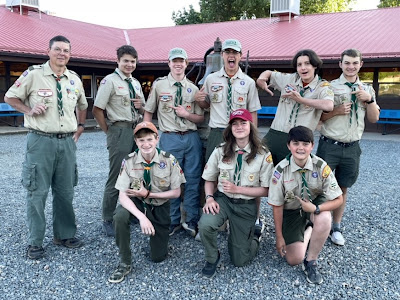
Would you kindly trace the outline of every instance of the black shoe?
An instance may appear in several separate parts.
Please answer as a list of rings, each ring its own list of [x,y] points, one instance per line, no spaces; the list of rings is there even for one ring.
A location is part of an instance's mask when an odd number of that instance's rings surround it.
[[[215,274],[216,272],[216,270],[220,260],[220,253],[218,250],[218,257],[215,263],[211,263],[207,262],[206,263],[205,267],[202,270],[202,272],[203,276],[204,276],[211,279]]]
[[[306,259],[304,259],[303,264],[303,271],[305,272],[307,280],[310,283],[317,284],[321,284],[323,281],[323,279],[321,275],[318,271],[318,267],[317,262],[316,260],[308,261],[307,263]]]
[[[112,223],[112,221],[103,221],[102,228],[102,229],[106,236],[110,237],[114,237],[115,235],[114,229]]]
[[[27,251],[27,256],[31,259],[39,259],[43,257],[44,255],[44,251],[43,247],[39,246],[35,246],[29,245]]]
[[[78,248],[82,246],[83,245],[82,241],[77,238],[61,239],[63,240],[54,238],[53,241],[53,242],[55,245],[59,245],[64,246],[64,247],[73,249],[74,248]]]

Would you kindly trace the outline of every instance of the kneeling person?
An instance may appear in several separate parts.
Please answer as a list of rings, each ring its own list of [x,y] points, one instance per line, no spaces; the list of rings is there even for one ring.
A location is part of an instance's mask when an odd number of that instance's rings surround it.
[[[254,232],[257,213],[256,197],[266,197],[268,193],[268,186],[273,166],[271,154],[266,151],[258,137],[257,129],[253,123],[252,114],[245,109],[239,109],[230,113],[230,120],[228,126],[223,133],[225,143],[214,149],[206,165],[202,176],[205,181],[206,204],[203,208],[203,214],[199,223],[199,229],[201,240],[205,248],[205,254],[206,264],[202,271],[203,275],[210,278],[214,276],[220,259],[217,242],[218,229],[229,219],[230,231],[228,242],[229,253],[234,266],[242,266],[248,263],[254,258],[258,251],[261,234],[255,236]],[[216,185],[218,190],[214,193]]]
[[[171,154],[156,148],[159,138],[157,128],[150,122],[142,122],[137,125],[134,131],[134,136],[138,149],[123,160],[121,168],[115,187],[119,192],[120,205],[116,209],[113,219],[116,243],[119,249],[120,263],[118,267],[109,278],[109,282],[116,283],[123,281],[125,277],[131,270],[130,227],[131,219],[136,217],[139,221],[142,233],[150,236],[150,258],[155,262],[161,262],[167,257],[168,249],[170,218],[170,206],[169,199],[179,197],[181,184],[186,182],[182,171],[177,160]]]
[[[287,145],[291,153],[275,167],[271,180],[268,203],[273,206],[273,210],[276,238],[276,248],[280,255],[291,265],[296,265],[303,262],[303,268],[307,276],[307,281],[311,283],[320,284],[323,280],[318,271],[317,260],[330,231],[331,223],[331,212],[343,203],[342,192],[329,166],[322,159],[311,154],[314,144],[313,132],[309,128],[302,126],[292,128],[289,132]],[[307,246],[309,251],[306,256]]]

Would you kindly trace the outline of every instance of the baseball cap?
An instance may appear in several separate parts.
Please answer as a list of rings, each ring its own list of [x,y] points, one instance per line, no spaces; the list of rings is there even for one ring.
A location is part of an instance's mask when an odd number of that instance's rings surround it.
[[[244,109],[240,108],[242,109],[238,109],[232,112],[231,111],[230,118],[229,123],[230,123],[235,119],[241,119],[247,121],[253,122],[253,119],[251,114],[248,110]]]
[[[242,48],[241,44],[238,40],[234,39],[228,39],[224,41],[222,45],[222,51],[224,51],[226,49],[232,49],[236,51],[241,52]]]
[[[137,124],[134,130],[134,134],[136,134],[139,130],[144,129],[146,128],[150,130],[158,135],[158,131],[156,127],[153,123],[149,122],[142,122],[138,124]]]
[[[174,48],[169,51],[169,59],[170,61],[176,58],[182,58],[186,60],[188,59],[188,58],[187,54],[185,50],[181,48]]]

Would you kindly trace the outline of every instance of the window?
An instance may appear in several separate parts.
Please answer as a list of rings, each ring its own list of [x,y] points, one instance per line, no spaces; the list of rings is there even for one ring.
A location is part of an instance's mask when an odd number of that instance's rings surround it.
[[[400,72],[398,68],[380,68],[379,71],[378,80],[378,84],[379,88],[377,93],[379,97],[386,97],[391,98],[393,97],[400,98]]]
[[[93,98],[92,80],[92,76],[90,75],[82,75],[82,82],[85,93],[86,98]]]

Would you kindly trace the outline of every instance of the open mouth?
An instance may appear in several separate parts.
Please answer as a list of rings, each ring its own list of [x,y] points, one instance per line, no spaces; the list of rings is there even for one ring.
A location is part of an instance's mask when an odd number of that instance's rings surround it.
[[[235,60],[233,59],[228,59],[228,63],[229,67],[233,68],[234,66],[235,68]]]

